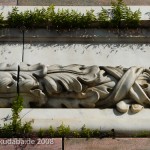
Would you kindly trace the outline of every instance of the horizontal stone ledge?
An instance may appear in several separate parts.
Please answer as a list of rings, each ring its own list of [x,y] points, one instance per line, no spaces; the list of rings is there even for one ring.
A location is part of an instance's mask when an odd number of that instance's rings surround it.
[[[32,29],[34,30],[26,30],[24,34],[24,41],[25,43],[32,42],[90,42],[108,43],[117,43],[121,42],[126,43],[149,43],[150,41],[150,29],[129,29],[127,30],[123,29],[119,30],[115,29],[80,29],[67,31],[67,30],[58,31],[58,30],[37,29]],[[23,41],[23,35],[22,30],[9,28],[10,29],[1,29],[0,32],[0,42],[19,42]]]
[[[76,129],[80,130],[83,125],[85,125],[87,129],[88,128],[93,129],[99,129],[102,131],[110,131],[113,129],[115,130],[116,134],[124,134],[129,135],[133,134],[140,133],[143,131],[150,131],[150,109],[144,109],[140,112],[135,114],[129,112],[122,114],[113,109],[23,109],[23,110],[20,115],[22,119],[23,122],[29,121],[33,120],[32,126],[34,131],[38,131],[40,129],[47,129],[51,126],[55,127],[56,128],[62,124],[62,123],[67,126],[69,125],[71,129]],[[7,108],[1,108],[0,111],[0,124],[3,125],[5,116],[7,118],[11,117],[11,109]],[[5,121],[5,123],[9,122],[10,121]]]
[[[149,43],[150,41],[150,39],[149,38],[139,37],[132,38],[130,37],[126,38],[120,37],[121,38],[117,37],[109,37],[111,38],[102,37],[104,38],[100,37],[96,38],[90,37],[82,38],[84,37],[72,38],[66,37],[62,38],[64,37],[60,38],[62,37],[53,38],[55,37],[51,38],[45,38],[39,37],[41,38],[25,38],[25,41],[26,43],[31,42],[40,42],[38,41],[43,42],[70,42],[85,43],[89,43],[87,42],[94,43],[98,43],[96,42],[101,43]]]

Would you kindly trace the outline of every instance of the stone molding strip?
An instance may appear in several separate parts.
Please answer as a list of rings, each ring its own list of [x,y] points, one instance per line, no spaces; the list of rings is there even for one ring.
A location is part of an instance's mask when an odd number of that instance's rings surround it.
[[[116,136],[121,136],[125,137],[125,136],[129,137],[131,135],[139,135],[143,133],[143,131],[150,131],[150,111],[149,109],[145,109],[138,113],[133,115],[130,112],[123,114],[118,113],[116,110],[110,109],[103,109],[105,110],[97,109],[23,109],[20,115],[22,119],[22,122],[27,122],[33,120],[32,127],[33,127],[33,131],[38,131],[41,129],[49,129],[50,126],[53,126],[55,129],[63,123],[66,127],[67,126],[69,125],[72,130],[75,129],[80,130],[83,125],[85,125],[87,129],[88,128],[93,129],[98,129],[102,131],[106,131],[110,132],[113,128],[116,134]],[[11,118],[11,109],[7,108],[1,108],[0,111],[0,124],[3,126],[4,123],[8,123],[10,121],[9,118]],[[5,117],[9,119],[4,122]]]
[[[86,43],[88,42],[93,43],[140,43],[150,43],[150,29],[135,29],[123,30],[123,29],[119,31],[116,29],[88,29],[72,30],[68,31],[66,30],[60,31],[56,30],[38,29],[34,29],[32,30],[25,30],[24,37],[24,41],[25,43],[34,42],[63,42]],[[14,29],[8,28],[10,29],[1,29],[0,32],[0,42],[22,42],[23,40],[23,32],[19,29]]]
[[[150,11],[150,6],[128,6],[134,11],[140,9],[142,14],[141,15],[141,24],[142,24],[140,29],[135,30],[131,29],[127,30],[120,30],[120,31],[113,29],[89,29],[65,31],[47,30],[41,30],[41,29],[25,31],[25,42],[35,41],[38,42],[59,42],[89,42],[94,42],[109,43],[113,42],[120,43],[118,42],[137,43],[149,43],[150,41],[150,28],[149,30],[150,24],[150,14],[149,9]],[[13,41],[13,42],[17,41],[22,41],[23,35],[20,29],[1,29],[0,32],[0,40],[1,42],[6,41],[10,42]],[[62,9],[73,9],[78,11],[84,13],[88,10],[94,9],[95,10],[95,14],[97,14],[103,8],[100,6],[55,6],[55,10]],[[7,18],[8,14],[12,9],[12,7],[10,6],[0,6],[0,13],[3,13],[5,19]],[[18,6],[19,11],[32,10],[36,8],[46,8],[49,6]],[[108,9],[112,8],[109,6],[104,6],[104,8]],[[144,27],[146,27],[146,29],[141,29]]]

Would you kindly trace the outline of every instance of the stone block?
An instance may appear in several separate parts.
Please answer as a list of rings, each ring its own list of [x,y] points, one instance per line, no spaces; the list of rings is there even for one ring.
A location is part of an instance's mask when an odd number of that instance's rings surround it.
[[[0,0],[0,5],[4,5],[9,6],[7,5],[13,6],[17,5],[17,0]]]
[[[31,150],[35,149],[40,150],[42,149],[47,150],[51,149],[52,150],[61,150],[62,148],[62,139],[60,138],[29,138],[31,139],[27,138],[5,138],[7,139],[0,138],[0,150],[7,149],[19,149],[23,148],[25,150]]]
[[[53,4],[57,6],[107,6],[111,5],[111,0],[42,0],[44,1],[36,0],[18,0],[18,4],[21,5],[35,6],[36,5],[41,6],[39,5],[46,6]],[[143,5],[150,5],[150,1],[148,0],[142,0],[144,1],[138,0],[134,1],[130,0],[124,0],[124,2],[128,5],[136,5],[134,6]]]
[[[21,44],[17,42],[0,42],[0,63],[4,63],[11,64],[15,63],[19,64],[22,60],[21,61],[22,57],[22,44]]]
[[[20,0],[18,1],[19,5],[28,5],[30,6],[34,5],[38,5],[47,6],[53,4],[57,6],[92,6],[96,5],[94,6],[100,5],[101,0],[92,0],[94,1],[90,0],[42,0],[44,1],[36,0]]]
[[[148,138],[119,138],[113,139],[109,138],[99,139],[92,138],[88,139],[82,138],[72,138],[70,139],[65,139],[65,150],[76,150],[76,149],[80,150],[84,149],[91,150],[89,149],[96,150],[114,150],[128,150],[126,149],[135,150],[149,150],[150,144],[150,139]]]
[[[23,109],[20,115],[21,115],[22,119],[22,122],[27,122],[33,120],[35,121],[32,123],[33,131],[39,131],[40,127],[42,129],[49,129],[50,126],[53,126],[55,128],[59,127],[62,123],[66,126],[68,126],[69,125],[72,130],[75,129],[80,130],[83,125],[85,125],[87,129],[88,128],[93,129],[98,129],[102,131],[106,131],[110,132],[113,128],[116,134],[116,136],[128,136],[128,137],[132,135],[142,135],[143,131],[148,132],[150,131],[150,119],[149,115],[150,111],[149,109],[144,109],[138,113],[132,114],[134,113],[128,112],[123,114],[116,111],[117,110],[109,109],[57,109],[59,108],[53,109],[48,109],[44,108],[46,109]],[[1,118],[6,118],[4,117],[11,116],[11,109],[4,108],[0,108],[0,118]],[[4,121],[1,119],[0,124],[3,125]],[[8,123],[10,121],[8,121],[4,123]]]
[[[124,67],[138,66],[147,67],[147,69],[150,65],[149,60],[150,56],[149,47],[150,49],[150,44],[141,44],[113,43],[105,43],[101,44],[95,43],[76,43],[78,44],[72,43],[47,43],[40,43],[40,41],[38,42],[33,42],[25,44],[24,62],[30,64],[35,64],[40,62],[47,65],[52,65],[56,64],[63,65],[78,64],[87,65],[110,66],[108,65],[114,66],[118,66],[120,65]],[[121,57],[123,56],[124,58]]]

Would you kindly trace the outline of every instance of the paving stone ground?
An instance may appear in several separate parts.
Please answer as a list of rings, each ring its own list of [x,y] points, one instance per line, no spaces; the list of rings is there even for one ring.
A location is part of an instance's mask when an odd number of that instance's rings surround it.
[[[150,139],[148,138],[118,138],[114,139],[110,138],[98,139],[92,138],[88,139],[80,138],[73,138],[71,139],[65,139],[65,145],[64,149],[67,150],[150,150]]]
[[[17,0],[0,0],[0,5],[13,5],[11,6],[17,5]]]
[[[32,6],[48,6],[52,4],[56,5],[57,6],[73,6],[71,5],[78,6],[100,6],[109,5],[111,4],[111,0],[0,0],[0,5],[17,5],[24,6],[22,5],[27,6],[27,5]],[[128,5],[150,5],[150,0],[124,0],[124,2]]]
[[[18,4],[21,5],[48,5],[52,4],[60,6],[74,5],[79,6],[77,5],[84,6],[92,6],[92,5],[94,6],[109,5],[111,4],[111,0],[18,0]],[[125,1],[127,5],[150,5],[150,0],[124,0],[124,3]]]
[[[26,140],[28,144],[15,144],[15,143],[19,142],[17,143],[21,142],[20,143],[22,142],[22,139],[4,139],[0,138],[0,150],[17,150],[15,149],[19,150],[23,149],[24,150],[62,150],[62,138],[55,138],[51,139],[47,138],[39,139],[29,139],[31,140],[26,139]],[[37,144],[29,144],[30,142],[33,143],[33,141],[37,141],[35,143]],[[36,143],[37,142],[39,143]]]

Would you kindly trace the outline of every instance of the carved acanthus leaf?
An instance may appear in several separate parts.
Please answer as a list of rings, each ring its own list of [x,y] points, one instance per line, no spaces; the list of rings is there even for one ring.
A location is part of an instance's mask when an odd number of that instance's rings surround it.
[[[66,90],[66,91],[73,92],[81,92],[82,90],[82,85],[78,80],[76,76],[76,75],[68,73],[52,73],[54,74],[50,74],[43,78],[45,79],[43,79],[44,85],[46,89],[50,96],[51,95],[55,93],[60,93]],[[64,86],[65,90],[63,88]]]
[[[20,66],[19,87],[20,95],[23,95],[26,102],[24,103],[26,107],[30,107],[30,103],[36,103],[36,106],[53,107],[68,107],[70,108],[87,107],[93,108],[91,107],[105,108],[116,107],[121,112],[125,112],[131,107],[134,112],[140,111],[143,107],[150,107],[150,69],[147,69],[138,67],[124,68],[120,66],[119,67],[95,66],[88,66],[73,64],[75,65],[64,66],[56,65],[48,66],[41,64],[31,65],[23,64],[23,62]],[[10,102],[16,93],[17,89],[17,65],[12,65],[0,64],[0,106],[6,106],[6,102],[4,102],[4,99],[10,99]]]

